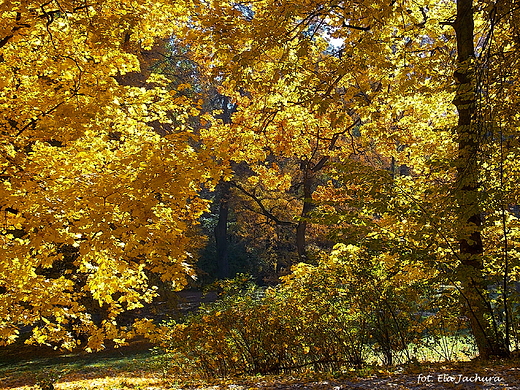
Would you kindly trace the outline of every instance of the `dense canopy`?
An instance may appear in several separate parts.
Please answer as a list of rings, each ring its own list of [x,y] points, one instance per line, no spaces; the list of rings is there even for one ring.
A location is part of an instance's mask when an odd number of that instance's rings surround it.
[[[285,285],[299,286],[297,279],[327,271],[326,265],[344,255],[371,269],[376,281],[388,283],[388,292],[407,295],[397,287],[404,284],[416,289],[409,299],[425,300],[424,291],[435,291],[428,299],[447,293],[467,320],[481,356],[507,355],[518,335],[519,208],[518,175],[519,82],[520,6],[512,0],[355,0],[168,1],[164,0],[0,0],[0,304],[0,341],[13,343],[24,326],[32,330],[31,342],[99,350],[107,339],[120,343],[140,332],[150,332],[152,324],[139,318],[133,325],[121,315],[153,301],[161,288],[182,289],[196,274],[196,258],[210,256],[220,277],[231,277],[240,242],[258,275],[279,277],[301,261]],[[344,280],[365,280],[357,268]],[[200,250],[216,244],[215,252]]]

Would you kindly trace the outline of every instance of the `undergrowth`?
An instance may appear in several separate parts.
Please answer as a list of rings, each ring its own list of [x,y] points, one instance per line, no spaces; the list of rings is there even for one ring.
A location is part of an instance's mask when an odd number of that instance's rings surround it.
[[[337,251],[316,265],[300,264],[278,286],[266,289],[259,287],[242,275],[232,281],[225,281],[220,300],[202,306],[198,312],[190,314],[181,320],[168,323],[169,332],[165,346],[172,356],[171,365],[180,371],[195,372],[204,377],[223,377],[240,375],[301,373],[308,370],[332,373],[347,369],[360,369],[375,364],[386,366],[429,360],[454,360],[471,358],[475,352],[472,340],[467,331],[464,319],[453,309],[457,304],[457,297],[451,294],[440,294],[429,284],[419,279],[411,279],[404,283],[400,275],[390,274],[381,260],[352,245]]]

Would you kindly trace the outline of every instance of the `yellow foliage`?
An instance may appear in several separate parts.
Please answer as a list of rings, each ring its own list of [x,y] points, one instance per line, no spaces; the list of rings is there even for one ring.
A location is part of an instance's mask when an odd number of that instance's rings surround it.
[[[67,1],[34,2],[16,1],[0,2],[0,89],[0,178],[0,302],[2,343],[15,341],[17,327],[28,325],[35,327],[30,342],[58,345],[72,350],[77,344],[74,340],[81,334],[87,335],[89,350],[102,349],[105,339],[119,339],[124,332],[114,321],[121,312],[141,307],[157,296],[157,289],[147,278],[152,271],[180,288],[191,274],[191,259],[201,240],[196,240],[198,218],[207,209],[207,201],[199,199],[199,191],[205,183],[213,185],[221,170],[204,150],[194,150],[198,136],[191,131],[188,117],[198,114],[200,102],[171,92],[169,77],[150,73],[150,59],[186,16],[182,4],[167,1],[129,0],[92,1],[83,6]],[[104,310],[111,322],[101,323],[90,314]],[[156,124],[169,129],[167,138],[161,136]]]

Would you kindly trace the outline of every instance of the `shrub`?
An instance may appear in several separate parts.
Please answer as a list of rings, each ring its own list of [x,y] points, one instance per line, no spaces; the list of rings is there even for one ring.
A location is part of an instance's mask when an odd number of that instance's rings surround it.
[[[414,357],[408,346],[419,343],[425,330],[422,324],[425,320],[424,311],[419,306],[424,286],[422,275],[390,273],[388,264],[395,261],[353,246],[337,246],[331,255],[323,257],[317,265],[301,264],[293,267],[293,273],[285,277],[280,285],[264,290],[241,277],[234,281],[226,281],[224,294],[219,301],[203,306],[197,313],[187,316],[181,323],[171,323],[167,346],[175,355],[176,363],[190,370],[196,370],[207,376],[224,376],[240,374],[275,373],[307,369],[321,370],[338,370],[345,366],[361,367],[371,358],[379,358],[383,364],[394,364],[396,356],[403,356],[409,361]]]

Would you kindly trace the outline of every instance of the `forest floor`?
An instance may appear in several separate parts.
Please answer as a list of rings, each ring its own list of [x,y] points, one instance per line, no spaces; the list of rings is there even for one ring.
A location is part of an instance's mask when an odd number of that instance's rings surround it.
[[[435,389],[483,389],[520,390],[520,360],[500,360],[483,363],[479,361],[425,364],[387,369],[376,367],[334,375],[308,373],[300,376],[262,376],[235,378],[208,381],[198,380],[178,372],[171,371],[167,355],[153,352],[148,344],[141,342],[117,349],[93,354],[63,354],[50,349],[21,346],[0,349],[0,389],[23,390],[95,390],[107,389],[114,390],[167,390],[200,390],[204,389],[213,390],[334,390],[357,389],[375,390],[382,389],[406,390]]]

